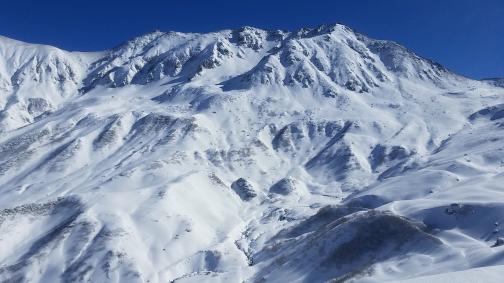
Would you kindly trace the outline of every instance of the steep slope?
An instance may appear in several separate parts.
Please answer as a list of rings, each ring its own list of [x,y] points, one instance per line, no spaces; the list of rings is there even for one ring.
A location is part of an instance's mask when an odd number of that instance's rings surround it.
[[[67,98],[75,93],[85,74],[88,65],[100,55],[98,54],[84,54],[67,52],[50,46],[32,45],[9,39],[0,36],[0,105],[2,109],[0,113],[0,131],[14,129],[35,121],[39,117],[57,109]]]
[[[465,269],[489,267],[503,263],[500,234],[502,158],[501,123],[504,88],[461,77],[393,42],[371,39],[339,24],[295,31],[266,31],[250,27],[204,34],[150,32],[105,52],[77,53],[0,38],[0,191],[0,281],[15,282],[243,282],[322,282],[326,281],[383,282],[438,274],[440,279]]]

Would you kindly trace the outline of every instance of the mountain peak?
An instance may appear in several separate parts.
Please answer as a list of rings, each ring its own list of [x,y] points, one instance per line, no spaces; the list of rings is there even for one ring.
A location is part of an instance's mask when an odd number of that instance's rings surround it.
[[[501,193],[504,173],[504,89],[489,82],[474,81],[459,76],[393,42],[371,39],[337,23],[292,31],[268,31],[251,27],[208,33],[153,32],[135,38],[109,50],[95,53],[68,52],[52,47],[32,45],[0,38],[0,282],[255,282],[402,281],[418,275],[444,273],[438,282],[445,282],[462,268],[483,268],[500,279],[502,272],[481,264],[495,264],[503,241],[499,222],[504,212],[504,197]],[[468,276],[468,281],[479,281],[481,276]]]

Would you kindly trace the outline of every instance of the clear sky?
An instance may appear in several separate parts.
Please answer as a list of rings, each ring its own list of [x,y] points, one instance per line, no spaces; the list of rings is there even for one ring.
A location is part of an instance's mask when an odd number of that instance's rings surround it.
[[[284,29],[291,30],[303,27],[311,27],[326,23],[340,22],[374,38],[394,40],[425,57],[432,59],[456,72],[473,78],[504,77],[504,0],[349,0],[345,1],[329,0],[280,1],[272,0],[207,0],[180,0],[176,1],[164,0],[115,1],[107,0],[0,0],[0,35],[28,42],[50,44],[68,50],[90,51],[108,49],[136,36],[157,29],[164,31],[205,32],[248,25],[266,29]]]

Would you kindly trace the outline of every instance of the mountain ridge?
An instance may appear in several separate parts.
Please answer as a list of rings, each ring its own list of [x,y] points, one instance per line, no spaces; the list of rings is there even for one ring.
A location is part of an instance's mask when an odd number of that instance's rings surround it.
[[[493,275],[504,262],[501,227],[504,196],[500,185],[503,174],[502,111],[504,88],[459,76],[395,43],[367,38],[342,25],[326,25],[292,32],[262,30],[249,27],[204,34],[167,32],[156,32],[138,37],[109,50],[95,53],[69,52],[37,45],[26,45],[0,38],[0,281],[27,282],[274,282],[324,282],[330,280],[345,282],[379,282],[444,278],[463,272],[475,279],[481,267]]]

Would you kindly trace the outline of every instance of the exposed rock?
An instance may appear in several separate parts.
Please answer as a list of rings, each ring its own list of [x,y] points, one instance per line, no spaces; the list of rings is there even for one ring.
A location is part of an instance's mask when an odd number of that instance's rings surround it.
[[[236,194],[244,201],[248,201],[256,197],[258,195],[257,194],[253,186],[250,182],[243,178],[238,179],[232,183],[231,187]]]
[[[287,177],[282,179],[276,183],[270,188],[270,192],[283,195],[288,195],[294,192],[299,189],[299,183],[295,178],[291,177]]]
[[[29,98],[28,101],[28,105],[27,109],[29,114],[34,115],[39,115],[49,110],[50,106],[50,105],[45,99],[41,98]]]
[[[504,238],[498,237],[495,242],[492,246],[493,247],[498,247],[504,245]]]

